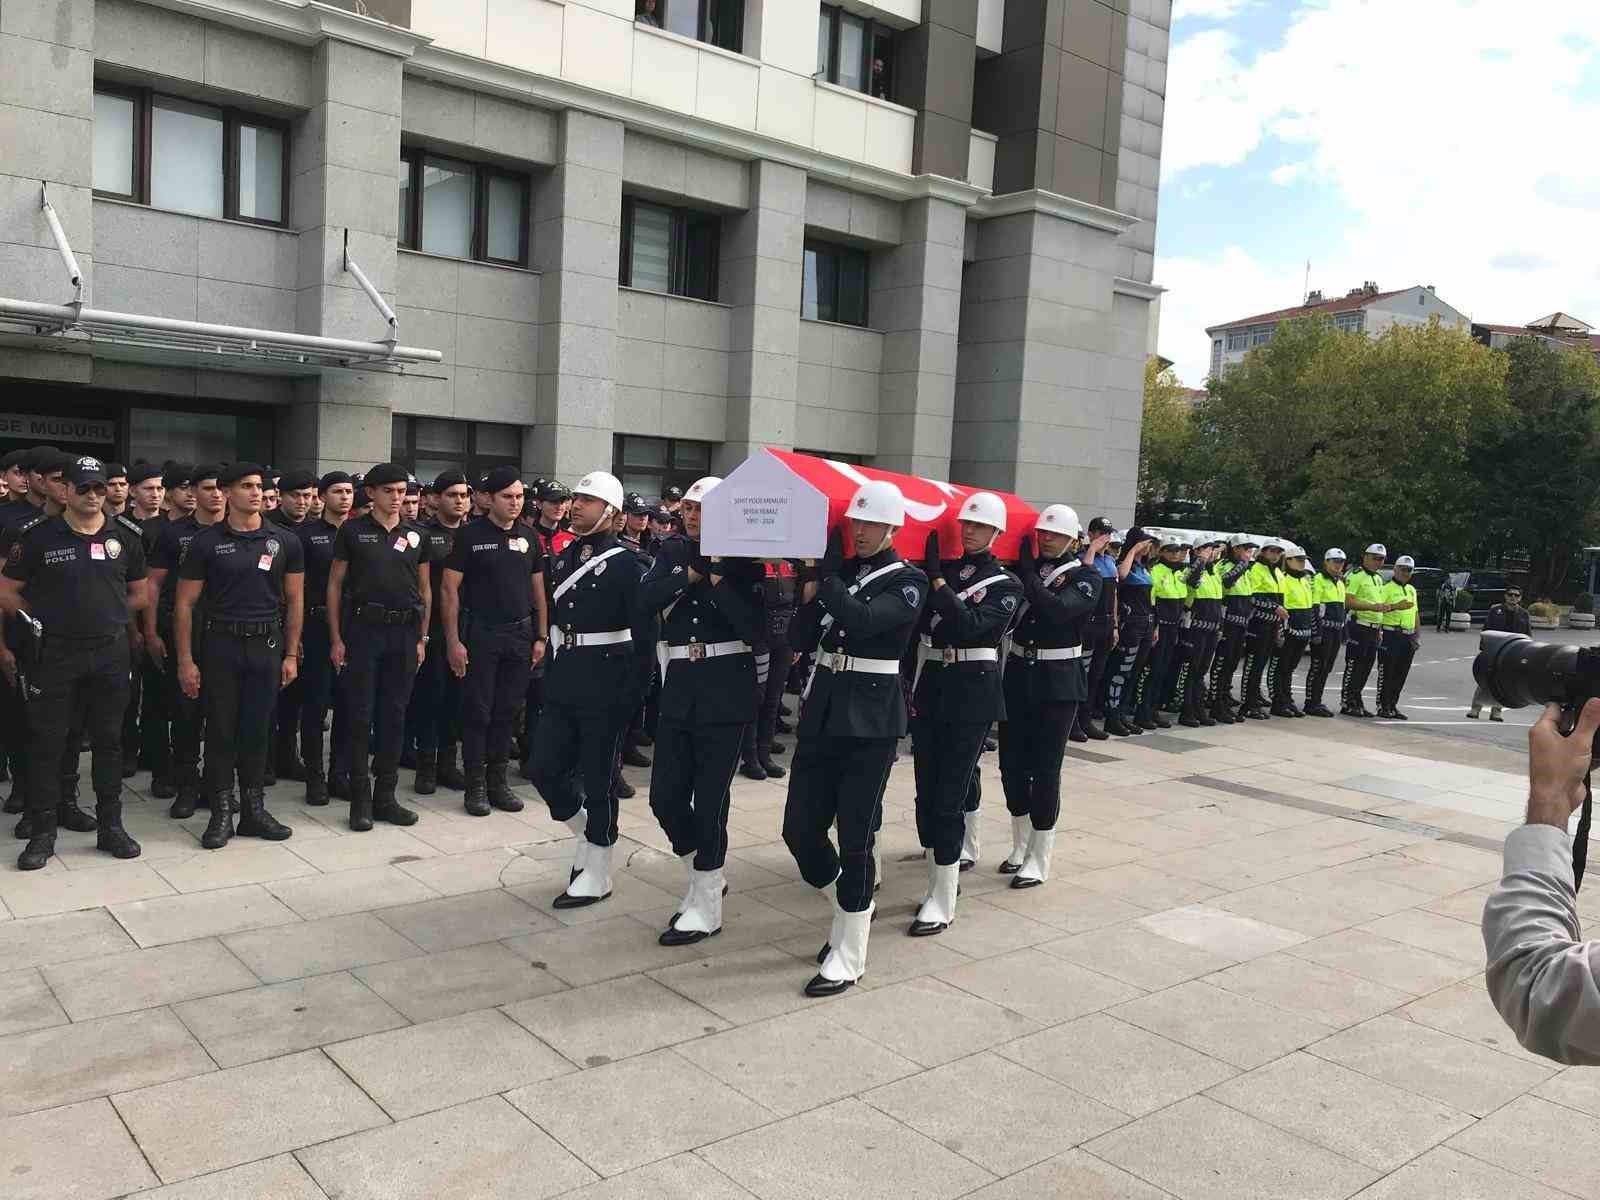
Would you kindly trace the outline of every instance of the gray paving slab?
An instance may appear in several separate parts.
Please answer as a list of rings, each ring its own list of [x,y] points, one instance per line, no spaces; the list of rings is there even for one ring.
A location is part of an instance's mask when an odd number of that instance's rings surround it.
[[[0,973],[0,1036],[29,1031],[66,1023],[68,1019],[37,967]]]
[[[326,1196],[292,1155],[282,1155],[211,1173],[185,1182],[161,1187],[139,1194],[139,1200],[326,1200]]]
[[[150,947],[296,922],[302,919],[259,885],[253,884],[207,892],[168,896],[112,906],[110,912],[141,947]]]
[[[263,981],[272,983],[422,955],[422,950],[370,913],[359,913],[227,935],[221,941]]]
[[[159,1182],[112,1106],[106,1099],[96,1099],[55,1109],[0,1119],[0,1175],[7,1200],[107,1200],[154,1186]]]
[[[95,910],[27,919],[18,919],[0,922],[0,959],[9,971],[52,963],[99,956],[136,948],[136,944],[124,929],[104,910]]]
[[[1533,1096],[1521,1096],[1452,1138],[1447,1144],[1452,1148],[1536,1182],[1582,1197],[1600,1196],[1600,1118]]]
[[[1136,923],[1127,923],[1071,936],[1037,945],[1037,950],[1086,967],[1102,975],[1121,980],[1144,990],[1157,990],[1225,968],[1232,963],[1232,959],[1165,938]]]
[[[646,976],[635,975],[507,1005],[504,1013],[577,1066],[595,1067],[728,1029],[727,1021]]]
[[[1573,1193],[1566,1191],[1561,1192],[1446,1146],[1434,1148],[1358,1193],[1356,1200],[1569,1200]]]
[[[1493,1005],[1481,978],[1472,978],[1417,999],[1397,1011],[1396,1015],[1473,1043],[1491,1048],[1531,1063],[1542,1064],[1548,1061],[1522,1048]]]
[[[43,871],[35,875],[9,871],[0,873],[0,898],[14,917],[21,919],[70,911],[90,909],[157,896],[171,895],[174,889],[148,864],[141,862],[118,862],[105,855],[105,863],[78,870]]]
[[[1110,1008],[1110,1015],[1244,1069],[1254,1068],[1335,1032],[1332,1027],[1196,980]]]
[[[215,1071],[215,1064],[171,1011],[154,1009],[0,1038],[0,1115],[11,1115],[59,1106],[113,1093]]]
[[[553,919],[503,889],[435,899],[377,910],[375,916],[427,952],[433,953],[559,927]]]
[[[1042,1197],[1059,1197],[1074,1200],[1169,1200],[1171,1194],[1157,1189],[1120,1169],[1075,1148],[969,1194],[968,1200],[1038,1200]]]
[[[348,973],[334,973],[258,987],[176,1005],[173,1009],[222,1068],[282,1055],[405,1025],[406,1019]]]
[[[1406,1004],[1411,994],[1281,952],[1250,960],[1204,977],[1205,984],[1251,998],[1334,1028],[1344,1028]]]
[[[560,980],[496,942],[359,968],[352,973],[412,1021],[427,1021],[558,991],[565,986]]]
[[[814,959],[799,959],[771,945],[698,959],[649,972],[652,978],[736,1025],[821,1003],[803,996],[802,987],[817,972]]]
[[[1600,1117],[1600,1073],[1589,1067],[1569,1067],[1533,1090],[1532,1094],[1580,1111],[1595,1117]]]
[[[560,927],[544,932],[506,938],[505,947],[571,986],[581,986],[626,975],[682,964],[694,960],[681,948],[661,947],[656,940],[660,932],[626,914],[578,927]]]
[[[1056,1024],[1142,996],[1143,989],[1032,948],[940,971],[936,978],[1044,1025]]]
[[[1040,1023],[936,979],[918,978],[873,991],[854,991],[833,1002],[828,1009],[829,1019],[923,1066],[936,1066],[1039,1030]]]
[[[570,1200],[751,1200],[751,1194],[696,1155],[688,1153],[661,1160],[611,1178],[588,1185],[570,1193]]]
[[[129,951],[44,967],[44,976],[73,1021],[135,1010],[256,986],[257,978],[216,939],[203,940]]]
[[[300,917],[309,920],[420,902],[437,897],[432,889],[416,878],[387,863],[276,881],[265,885],[268,891]]]
[[[1201,950],[1239,961],[1282,950],[1306,940],[1304,935],[1261,921],[1207,905],[1190,905],[1141,917],[1138,922],[1149,931]]]
[[[1387,986],[1419,995],[1432,992],[1470,977],[1481,976],[1484,963],[1445,957],[1358,928],[1327,935],[1291,948],[1288,953]]]

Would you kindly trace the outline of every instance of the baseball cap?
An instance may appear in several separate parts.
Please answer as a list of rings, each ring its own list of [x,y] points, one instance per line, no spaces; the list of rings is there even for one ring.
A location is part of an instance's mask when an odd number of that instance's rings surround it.
[[[1092,537],[1115,532],[1115,528],[1108,518],[1098,515],[1089,522],[1087,529],[1088,534]]]
[[[1368,555],[1374,555],[1386,558],[1388,552],[1386,547],[1380,543],[1373,543],[1367,547],[1364,553]]]
[[[563,501],[571,498],[572,494],[570,489],[560,481],[552,480],[546,483],[539,494],[539,499],[543,501]]]
[[[650,509],[642,495],[636,492],[629,492],[625,498],[623,508],[624,514],[635,515],[648,513]]]
[[[652,521],[667,523],[671,523],[674,519],[674,514],[669,510],[662,506],[657,505],[651,510],[650,515]]]
[[[1341,548],[1335,547],[1329,549],[1324,555],[1324,561],[1346,561],[1347,556]]]
[[[683,490],[676,486],[670,486],[663,491],[663,499],[669,501],[674,501],[681,500],[683,496]]]
[[[1415,564],[1414,559],[1408,555],[1403,555],[1396,559],[1394,566],[1398,567],[1414,568]]]
[[[105,465],[99,459],[89,456],[73,458],[62,455],[66,460],[62,468],[64,478],[67,483],[75,486],[91,483],[105,484],[108,478]]]

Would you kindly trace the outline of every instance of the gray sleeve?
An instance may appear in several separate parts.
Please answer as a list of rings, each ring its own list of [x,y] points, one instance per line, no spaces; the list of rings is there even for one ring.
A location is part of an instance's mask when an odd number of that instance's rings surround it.
[[[1600,1065],[1600,942],[1581,942],[1572,869],[1570,840],[1563,829],[1534,823],[1511,832],[1504,847],[1504,876],[1485,904],[1483,931],[1488,963],[1486,977],[1490,999],[1522,1045],[1530,1051],[1565,1064]]]

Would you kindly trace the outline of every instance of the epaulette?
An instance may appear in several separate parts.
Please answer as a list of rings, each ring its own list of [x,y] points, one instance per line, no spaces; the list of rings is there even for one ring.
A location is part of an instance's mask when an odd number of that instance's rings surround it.
[[[19,525],[15,532],[15,538],[19,540],[22,536],[49,519],[49,515],[41,512]]]
[[[136,537],[142,539],[144,535],[144,531],[142,526],[128,517],[125,513],[120,513],[115,516],[115,521],[129,531]]]

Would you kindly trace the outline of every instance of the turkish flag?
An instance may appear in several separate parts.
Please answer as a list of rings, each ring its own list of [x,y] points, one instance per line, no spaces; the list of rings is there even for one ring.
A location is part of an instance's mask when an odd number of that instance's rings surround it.
[[[914,476],[782,450],[766,449],[751,456],[707,495],[702,509],[702,544],[706,553],[731,557],[819,558],[829,532],[845,518],[850,501],[860,485],[873,479],[894,482],[906,499],[906,523],[895,538],[895,546],[906,559],[921,560],[929,531],[939,533],[941,557],[957,558],[962,552],[957,518],[964,502],[972,493],[985,490],[999,497],[1007,508],[1007,528],[997,539],[993,552],[1002,559],[1015,559],[1023,536],[1031,532],[1039,514],[1021,498],[1006,492]]]

